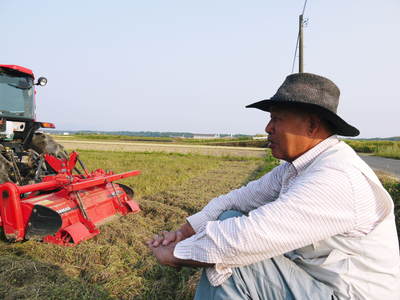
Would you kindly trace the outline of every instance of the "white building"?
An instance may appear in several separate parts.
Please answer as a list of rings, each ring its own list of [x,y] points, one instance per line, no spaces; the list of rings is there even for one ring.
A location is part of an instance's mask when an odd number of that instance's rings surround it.
[[[193,139],[215,139],[220,138],[220,135],[218,134],[193,134]]]

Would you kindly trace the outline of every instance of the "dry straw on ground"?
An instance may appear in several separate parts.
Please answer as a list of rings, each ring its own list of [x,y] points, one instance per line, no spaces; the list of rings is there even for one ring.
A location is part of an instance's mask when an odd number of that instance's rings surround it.
[[[268,154],[267,159],[259,158],[222,157],[189,154],[143,153],[93,151],[82,150],[81,155],[89,169],[102,168],[119,172],[134,169],[142,170],[142,175],[123,180],[123,183],[130,185],[136,190],[136,197],[143,211],[139,214],[125,216],[101,227],[102,234],[75,247],[63,247],[30,241],[23,243],[10,244],[2,237],[0,241],[0,299],[192,299],[199,272],[194,269],[184,268],[179,272],[167,267],[159,266],[143,243],[147,238],[160,231],[173,229],[185,221],[185,217],[197,211],[212,198],[233,189],[266,172],[277,164]],[[397,179],[380,176],[395,202],[397,219],[400,217],[400,183]]]
[[[0,298],[7,299],[191,299],[198,275],[194,269],[184,268],[179,272],[167,267],[159,266],[143,242],[157,232],[164,229],[173,229],[185,221],[185,217],[195,212],[207,203],[210,199],[245,183],[259,174],[266,163],[264,159],[254,158],[220,157],[184,154],[81,151],[81,155],[89,169],[100,168],[111,169],[117,172],[133,169],[142,169],[142,175],[124,180],[125,184],[132,186],[136,191],[137,199],[142,209],[142,213],[122,217],[101,227],[102,234],[75,247],[63,247],[30,241],[22,243],[9,244],[3,237],[0,241]]]

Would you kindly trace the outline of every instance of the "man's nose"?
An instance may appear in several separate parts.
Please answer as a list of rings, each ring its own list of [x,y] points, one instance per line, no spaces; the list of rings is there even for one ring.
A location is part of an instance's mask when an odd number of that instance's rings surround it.
[[[269,121],[266,126],[265,131],[266,133],[270,134],[272,131],[272,126],[271,121]]]

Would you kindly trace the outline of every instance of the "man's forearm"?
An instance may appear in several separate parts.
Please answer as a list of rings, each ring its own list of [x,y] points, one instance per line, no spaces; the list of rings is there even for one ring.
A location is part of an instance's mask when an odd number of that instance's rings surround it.
[[[215,265],[213,264],[207,263],[191,260],[187,260],[176,258],[172,252],[173,259],[175,264],[179,266],[194,267],[211,267]],[[183,224],[179,230],[180,231],[182,232],[185,237],[189,237],[195,234],[196,233],[193,228],[189,222],[188,222],[184,224]]]
[[[176,265],[180,266],[193,267],[213,267],[214,265],[215,264],[201,262],[192,260],[185,260],[174,257],[174,261]]]
[[[211,267],[215,265],[213,264],[207,263],[191,260],[186,260],[177,258],[173,256],[174,263],[179,266],[194,267]],[[185,238],[189,237],[195,234],[196,233],[193,228],[189,222],[188,222],[184,224],[178,229],[180,230]]]
[[[156,258],[160,264],[175,267],[175,268],[184,266],[193,267],[211,267],[215,264],[201,262],[192,260],[188,260],[176,258],[173,253],[176,243],[171,243],[163,247],[162,245],[156,247],[149,244],[149,246],[153,253]]]

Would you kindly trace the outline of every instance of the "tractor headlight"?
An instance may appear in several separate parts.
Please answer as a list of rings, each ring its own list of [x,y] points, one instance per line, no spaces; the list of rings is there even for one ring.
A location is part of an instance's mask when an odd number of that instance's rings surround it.
[[[45,86],[47,83],[47,78],[43,77],[39,77],[37,82],[36,85]]]

